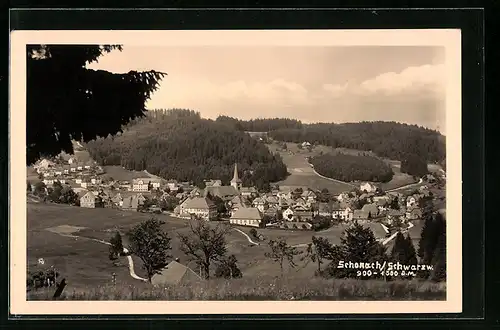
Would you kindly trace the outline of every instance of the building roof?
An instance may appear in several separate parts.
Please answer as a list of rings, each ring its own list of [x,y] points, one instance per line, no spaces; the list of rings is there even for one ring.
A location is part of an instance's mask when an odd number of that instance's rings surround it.
[[[208,209],[215,206],[215,205],[209,198],[205,197],[194,197],[189,199],[188,199],[183,203],[183,207],[185,208],[192,209]]]
[[[246,192],[255,193],[257,192],[257,189],[254,187],[241,187],[240,191],[242,192]]]
[[[262,216],[257,208],[250,207],[248,208],[240,208],[234,212],[232,216],[231,215],[231,219],[236,219],[257,220],[261,220]]]
[[[175,261],[172,261],[158,274],[153,275],[150,282],[154,285],[176,285],[184,281],[189,282],[193,280],[200,281],[203,279],[201,277],[188,267],[179,263]]]
[[[264,198],[260,197],[256,198],[255,198],[252,203],[253,204],[265,204],[267,202]]]
[[[129,196],[123,199],[123,201],[122,208],[131,209],[137,209],[139,205],[139,201],[137,197],[135,196]]]
[[[206,187],[202,194],[206,197],[209,192],[211,196],[216,196],[222,198],[227,197],[231,197],[239,194],[236,188],[232,186],[209,186],[211,187]]]
[[[277,204],[279,202],[277,197],[270,195],[272,196],[268,196],[267,195],[266,200],[268,203]]]
[[[379,210],[376,204],[372,203],[373,204],[365,204],[362,208],[361,210],[366,213],[370,213],[371,216],[376,216],[379,212]]]

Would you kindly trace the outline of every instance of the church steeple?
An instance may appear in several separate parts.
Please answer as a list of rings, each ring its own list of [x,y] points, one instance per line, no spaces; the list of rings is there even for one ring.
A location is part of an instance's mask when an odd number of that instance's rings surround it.
[[[242,181],[240,180],[238,174],[237,165],[235,162],[233,178],[231,181],[231,186],[235,187],[238,191],[240,190]]]

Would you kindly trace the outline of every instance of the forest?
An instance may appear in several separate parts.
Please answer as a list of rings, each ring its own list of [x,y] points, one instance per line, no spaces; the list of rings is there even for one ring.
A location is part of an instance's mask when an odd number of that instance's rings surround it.
[[[232,124],[237,130],[267,132],[270,137],[278,141],[298,143],[307,141],[313,144],[327,145],[336,148],[347,148],[374,152],[379,156],[401,161],[418,157],[426,162],[444,164],[445,154],[445,138],[439,132],[422,127],[394,122],[379,121],[373,122],[345,123],[340,124],[332,123],[324,123],[304,124],[298,120],[283,118],[257,119],[246,121],[224,116],[218,116],[217,121]]]
[[[391,180],[394,174],[390,166],[382,160],[372,156],[357,156],[344,154],[338,153],[340,154],[323,154],[310,158],[309,162],[313,165],[315,170],[321,175],[346,182],[358,181],[387,182]]]
[[[172,109],[167,111],[150,111],[146,117],[135,119],[124,128],[123,132],[114,137],[101,138],[87,143],[86,146],[91,156],[101,165],[118,165],[130,170],[140,171],[144,170],[167,179],[174,179],[182,181],[190,181],[201,187],[204,179],[220,179],[227,185],[233,176],[234,164],[238,164],[240,178],[245,186],[253,185],[261,189],[267,188],[270,182],[283,180],[287,175],[287,168],[278,154],[271,154],[266,146],[246,134],[220,122],[201,118],[199,113],[191,110],[179,109]]]

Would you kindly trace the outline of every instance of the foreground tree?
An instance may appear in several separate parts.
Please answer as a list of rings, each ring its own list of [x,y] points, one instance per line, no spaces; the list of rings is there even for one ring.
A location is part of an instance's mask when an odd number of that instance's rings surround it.
[[[231,227],[226,224],[220,223],[213,225],[201,218],[193,217],[189,222],[190,232],[187,234],[177,233],[181,244],[180,248],[187,256],[196,261],[198,265],[202,268],[206,279],[210,278],[210,266],[212,262],[222,260],[227,253],[225,237]]]
[[[306,253],[306,257],[309,257],[311,261],[317,263],[318,267],[317,274],[320,275],[322,271],[321,266],[324,263],[323,260],[326,259],[332,260],[333,250],[333,245],[325,238],[312,236],[312,243],[308,244]]]
[[[226,258],[222,258],[215,271],[215,277],[222,278],[222,277],[227,279],[234,278],[240,278],[242,277],[242,273],[240,269],[238,268],[237,264],[237,260],[235,256],[234,255],[230,255],[230,256]]]
[[[27,166],[44,156],[56,156],[62,151],[73,154],[72,140],[88,142],[98,137],[103,137],[121,132],[122,126],[137,117],[142,117],[146,111],[145,104],[152,92],[156,90],[159,82],[165,74],[157,71],[140,72],[132,71],[120,74],[86,68],[87,64],[95,62],[103,55],[114,50],[123,50],[120,45],[28,45],[27,50]]]
[[[352,269],[339,267],[341,261],[356,263],[374,263],[378,261],[381,265],[387,258],[385,248],[382,244],[377,241],[371,229],[363,226],[356,222],[353,225],[345,230],[341,238],[341,245],[335,246],[331,254],[332,261],[328,268],[327,275],[339,278],[348,278],[371,279],[382,276],[380,275],[363,275],[359,276],[358,269]]]
[[[117,231],[110,241],[109,252],[109,259],[113,261],[117,260],[119,256],[123,253],[124,247],[123,249],[123,244],[121,234]]]
[[[273,261],[278,263],[280,267],[281,277],[284,273],[284,267],[283,267],[286,261],[291,269],[297,266],[293,258],[301,253],[298,249],[287,244],[286,238],[279,238],[275,240],[270,240],[268,244],[272,252],[266,252],[265,256],[272,259]]]
[[[142,260],[144,269],[147,273],[148,281],[151,282],[151,278],[158,273],[168,264],[167,261],[170,257],[168,253],[171,248],[170,243],[171,240],[169,236],[161,227],[166,222],[154,218],[150,218],[132,228],[127,234],[129,241],[129,252],[136,255]]]

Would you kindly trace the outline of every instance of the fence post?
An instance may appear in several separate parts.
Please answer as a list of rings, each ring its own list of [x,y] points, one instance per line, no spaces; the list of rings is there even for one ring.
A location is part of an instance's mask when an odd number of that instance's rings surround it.
[[[66,285],[66,280],[63,278],[60,284],[58,285],[56,290],[53,296],[53,298],[54,300],[60,297],[63,291],[67,284]]]

